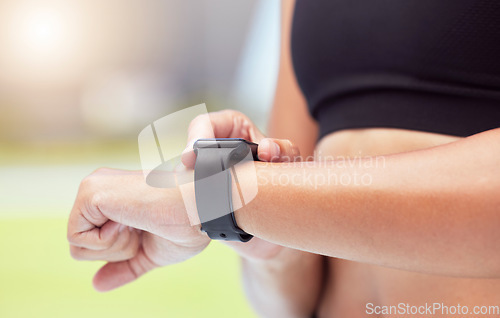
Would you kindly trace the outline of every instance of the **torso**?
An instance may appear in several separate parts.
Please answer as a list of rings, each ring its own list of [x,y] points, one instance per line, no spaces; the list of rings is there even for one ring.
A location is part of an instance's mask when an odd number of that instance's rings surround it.
[[[500,292],[500,280],[492,279],[474,279],[447,277],[410,272],[377,266],[330,258],[328,262],[328,270],[324,290],[318,312],[319,318],[336,317],[348,318],[369,316],[365,312],[367,303],[373,303],[377,305],[396,306],[400,303],[406,303],[412,306],[437,303],[443,303],[450,306],[468,305],[470,310],[476,305],[500,305],[498,296]],[[325,136],[318,144],[316,150],[326,156],[365,156],[391,154],[433,147],[458,140],[458,137],[413,131],[393,129],[362,129],[341,131]],[[436,315],[436,317],[458,317],[463,315],[452,314],[448,315]],[[373,314],[372,317],[384,317],[387,315],[377,315]],[[483,317],[492,317],[495,315],[483,315]]]
[[[380,0],[376,1],[344,0],[316,1],[296,0],[291,35],[291,52],[294,72],[311,114],[318,122],[320,136],[325,136],[332,132],[356,128],[389,127],[459,136],[468,136],[498,127],[500,120],[500,2],[493,0],[406,0],[402,1]]]
[[[310,111],[318,123],[322,137],[315,151],[324,156],[363,156],[392,154],[432,147],[455,141],[461,136],[468,136],[497,127],[500,120],[499,96],[500,78],[500,53],[499,2],[491,0],[458,0],[436,1],[431,0],[381,1],[374,3],[363,1],[322,1],[296,0],[293,22],[291,48],[295,74]],[[366,303],[390,306],[406,303],[417,306],[427,303],[443,303],[451,306],[462,305],[499,305],[500,280],[472,279],[445,277],[409,272],[330,258],[325,286],[318,312],[320,318],[381,317],[385,315],[366,315]],[[368,127],[394,127],[407,129],[377,129]],[[476,317],[492,317],[495,315],[468,315]],[[409,317],[414,315],[393,315],[393,317]],[[448,317],[463,317],[455,313]],[[430,317],[433,315],[417,315],[417,317]]]

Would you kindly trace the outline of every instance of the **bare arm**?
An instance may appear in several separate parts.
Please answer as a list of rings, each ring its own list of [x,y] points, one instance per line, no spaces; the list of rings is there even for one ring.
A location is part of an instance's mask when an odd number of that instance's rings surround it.
[[[263,317],[308,317],[314,312],[321,291],[323,274],[323,256],[313,254],[290,248],[285,248],[274,258],[266,261],[254,262],[242,257],[243,278],[247,295],[255,308]],[[268,130],[270,137],[290,140],[298,146],[303,156],[308,157],[312,155],[317,136],[317,126],[307,112],[306,103],[297,84],[292,65],[290,53],[290,31],[294,2],[286,0],[282,4],[282,38],[280,64],[280,70],[275,99]]]
[[[376,158],[366,158],[354,164],[343,165],[337,161],[291,164],[259,164],[257,170],[259,181],[259,193],[254,201],[236,213],[238,222],[244,230],[266,240],[294,248],[330,256],[419,272],[468,277],[500,277],[500,230],[500,129],[495,129],[452,143],[428,149]],[[366,175],[364,182],[359,178]],[[358,183],[353,179],[358,176]]]
[[[282,0],[282,19],[280,68],[273,108],[271,112],[271,118],[268,127],[268,133],[272,138],[288,139],[298,146],[301,152],[304,157],[311,156],[313,153],[318,135],[318,129],[317,125],[308,112],[305,99],[297,83],[293,67],[290,46],[291,41],[290,37],[294,6],[295,0]]]

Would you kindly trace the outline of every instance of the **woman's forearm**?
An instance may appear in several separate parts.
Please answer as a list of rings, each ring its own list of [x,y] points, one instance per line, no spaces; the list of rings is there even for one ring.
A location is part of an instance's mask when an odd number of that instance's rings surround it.
[[[294,248],[325,255],[408,270],[448,275],[482,277],[500,277],[500,232],[498,228],[500,224],[500,129],[483,133],[449,144],[429,149],[377,158],[351,159],[309,163],[281,164],[256,163],[259,191],[257,197],[245,207],[236,212],[238,224],[246,231],[266,240]]]

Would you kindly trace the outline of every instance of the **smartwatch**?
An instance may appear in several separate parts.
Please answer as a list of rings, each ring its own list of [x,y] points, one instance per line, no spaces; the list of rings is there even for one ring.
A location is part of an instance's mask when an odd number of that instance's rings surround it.
[[[193,148],[196,155],[196,159],[194,171],[196,204],[201,224],[201,229],[212,239],[219,240],[248,242],[253,236],[247,233],[238,227],[234,214],[233,208],[232,191],[232,182],[231,171],[235,165],[245,160],[258,160],[257,153],[257,149],[258,145],[242,139],[228,138],[218,138],[216,139],[199,139],[194,143]]]

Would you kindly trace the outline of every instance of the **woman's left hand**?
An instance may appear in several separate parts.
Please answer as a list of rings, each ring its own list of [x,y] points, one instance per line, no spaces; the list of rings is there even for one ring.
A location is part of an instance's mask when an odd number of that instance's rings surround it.
[[[184,261],[199,253],[209,244],[210,240],[207,235],[200,231],[200,226],[191,226],[180,191],[176,189],[165,189],[153,188],[147,185],[141,172],[134,172],[110,169],[99,169],[82,181],[68,224],[68,239],[72,256],[79,260],[104,260],[109,262],[96,273],[93,283],[98,291],[108,291],[132,281],[154,268]]]

